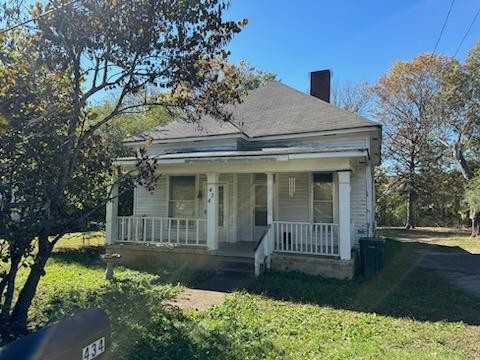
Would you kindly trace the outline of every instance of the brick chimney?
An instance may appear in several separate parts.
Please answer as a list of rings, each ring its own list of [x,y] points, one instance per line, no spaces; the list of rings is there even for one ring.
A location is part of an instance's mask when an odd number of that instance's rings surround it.
[[[331,73],[329,69],[325,70],[315,71],[310,73],[310,95],[314,96],[327,102],[330,102],[330,87]]]

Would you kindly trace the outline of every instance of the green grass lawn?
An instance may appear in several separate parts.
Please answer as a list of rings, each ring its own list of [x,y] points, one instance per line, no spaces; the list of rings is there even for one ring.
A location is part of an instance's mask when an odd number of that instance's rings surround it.
[[[70,233],[61,238],[56,245],[56,250],[63,249],[78,249],[83,247],[100,246],[105,246],[105,233],[102,231],[91,231],[89,232],[80,232]]]
[[[480,238],[474,238],[469,235],[471,231],[462,231],[457,229],[445,228],[422,227],[414,230],[407,230],[403,228],[380,228],[377,230],[379,235],[387,237],[392,237],[404,241],[411,241],[434,245],[448,246],[453,247],[459,247],[471,253],[480,254]]]
[[[100,249],[70,250],[57,252],[49,262],[30,314],[32,327],[37,327],[72,314],[86,307],[98,306],[106,310],[112,322],[114,345],[114,359],[451,359],[469,359],[480,358],[480,321],[479,300],[448,284],[434,273],[416,268],[412,249],[426,244],[388,240],[386,246],[386,266],[384,272],[373,280],[336,281],[296,274],[268,273],[254,282],[249,290],[229,295],[224,303],[203,312],[184,312],[165,304],[163,300],[176,296],[184,286],[194,285],[204,278],[203,274],[166,270],[152,273],[123,268],[116,269],[116,280],[110,283],[103,280],[103,267],[98,259]]]

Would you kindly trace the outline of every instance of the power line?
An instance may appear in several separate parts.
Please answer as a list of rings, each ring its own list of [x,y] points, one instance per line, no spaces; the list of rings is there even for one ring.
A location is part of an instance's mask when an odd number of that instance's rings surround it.
[[[452,0],[450,4],[450,6],[446,16],[440,32],[435,45],[433,52],[434,54],[436,51],[443,34],[445,28],[447,23],[452,9],[454,4],[455,0]]]
[[[80,0],[73,0],[71,1],[66,3],[60,6],[47,11],[36,17],[33,17],[29,19],[2,30],[0,30],[0,35],[4,35],[3,34],[32,22],[50,14],[61,9],[65,7],[73,4]]]
[[[468,28],[461,41],[454,54],[454,58],[455,57],[461,48],[468,35],[472,28],[474,24],[480,13],[480,7],[479,7]]]

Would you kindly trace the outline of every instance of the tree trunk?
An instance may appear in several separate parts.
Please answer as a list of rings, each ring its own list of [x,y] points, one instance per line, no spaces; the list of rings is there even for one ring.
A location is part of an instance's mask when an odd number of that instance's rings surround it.
[[[464,156],[463,151],[463,144],[459,142],[458,142],[454,144],[453,149],[453,155],[458,166],[459,167],[463,177],[468,181],[470,181],[473,177],[473,173]]]
[[[51,252],[51,246],[48,240],[48,233],[44,232],[38,236],[38,252],[34,263],[31,268],[29,275],[20,293],[7,325],[10,327],[10,333],[15,337],[26,334],[27,330],[28,310],[35,294],[40,279],[45,273],[44,268]]]
[[[471,235],[473,237],[479,237],[480,235],[480,212],[475,212],[471,217],[472,222]]]
[[[407,208],[407,221],[405,227],[407,229],[415,229],[416,227],[416,196],[415,191],[411,190],[410,189],[408,193]]]
[[[5,341],[9,341],[11,336],[10,329],[8,325],[8,321],[10,313],[15,290],[15,282],[18,270],[19,264],[21,258],[15,255],[11,257],[11,262],[9,271],[2,286],[0,294],[0,298],[2,301],[0,316],[0,334],[1,338]],[[4,297],[3,294],[4,290],[5,292]]]
[[[473,172],[470,167],[465,158],[463,153],[464,149],[463,145],[460,140],[454,144],[452,149],[453,155],[462,174],[464,178],[468,182],[470,182],[474,176]],[[474,237],[480,236],[480,213],[475,213],[471,215],[471,235]]]

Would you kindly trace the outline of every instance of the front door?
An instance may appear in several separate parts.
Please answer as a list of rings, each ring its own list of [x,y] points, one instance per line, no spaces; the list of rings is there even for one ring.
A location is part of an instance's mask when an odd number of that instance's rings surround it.
[[[227,184],[218,184],[218,226],[219,242],[224,242],[228,241],[228,207]],[[206,196],[201,203],[200,213],[203,213],[206,219],[207,213],[207,201]],[[207,194],[207,184],[205,183],[202,188],[204,193]]]
[[[227,215],[227,186],[224,184],[219,184],[218,187],[218,222],[219,242],[223,242],[227,241],[228,230],[227,218],[226,213]]]
[[[264,184],[254,184],[254,198],[253,221],[253,240],[258,241],[265,231],[267,227],[267,185],[263,183]]]

